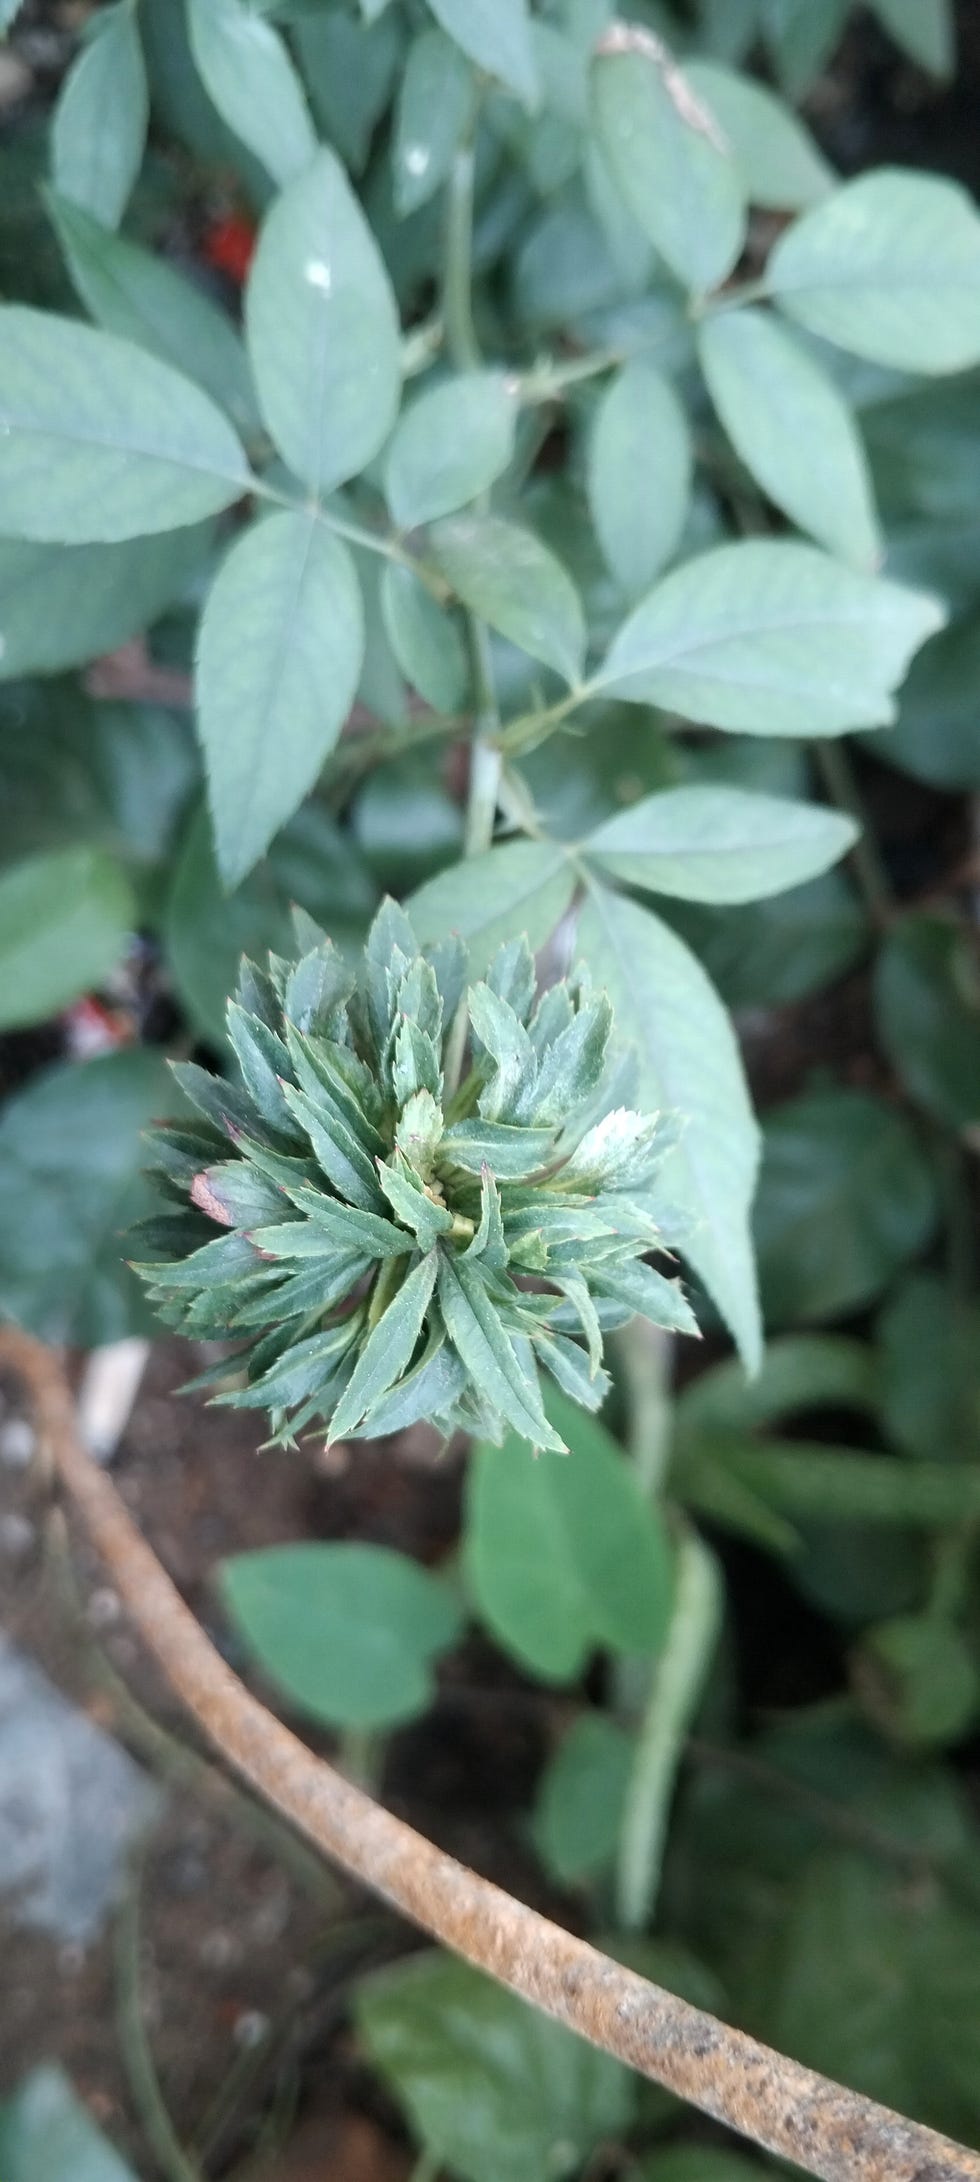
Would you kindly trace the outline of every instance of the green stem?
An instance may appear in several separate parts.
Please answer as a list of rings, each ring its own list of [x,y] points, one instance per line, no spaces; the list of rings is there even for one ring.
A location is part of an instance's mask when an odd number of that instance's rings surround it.
[[[685,1527],[680,1537],[676,1558],[674,1600],[664,1648],[654,1666],[649,1697],[640,1727],[626,1800],[616,1876],[616,1911],[619,1924],[627,1931],[644,1931],[651,1919],[658,1893],[669,1810],[685,1734],[698,1702],[718,1633],[721,1614],[721,1587],[716,1561],[695,1532]]]
[[[697,318],[717,315],[728,310],[770,300],[770,290],[767,277],[761,277],[717,291],[707,297],[694,299],[690,306],[691,316]]]
[[[859,837],[850,853],[850,860],[871,920],[879,930],[887,930],[893,921],[895,905],[889,881],[866,816],[847,748],[843,740],[812,740],[810,746],[811,754],[831,799],[838,809],[853,818],[861,829]]]
[[[466,858],[482,854],[492,843],[503,758],[500,742],[500,718],[494,683],[488,630],[484,621],[469,610],[466,615],[476,706],[463,851]],[[473,142],[458,149],[449,182],[443,305],[448,347],[453,365],[459,370],[478,368],[481,358],[472,318]],[[465,999],[460,1004],[447,1042],[445,1079],[450,1096],[459,1083],[466,1043],[468,1020]]]
[[[395,534],[379,532],[326,508],[315,498],[298,498],[271,484],[262,477],[252,476],[247,489],[252,495],[291,512],[305,515],[321,523],[333,534],[347,542],[411,570],[438,601],[443,602],[451,596],[451,587],[439,573],[417,555],[413,554]]]
[[[670,1334],[637,1318],[616,1338],[625,1380],[630,1416],[629,1443],[634,1470],[646,1498],[655,1500],[662,1487],[669,1459],[671,1428],[671,1407],[669,1391],[671,1344]]]
[[[448,185],[446,243],[443,288],[443,317],[449,354],[455,368],[460,371],[479,368],[482,360],[472,315],[472,245],[474,194],[474,145],[471,137],[456,151]]]
[[[141,1863],[137,1858],[132,1867],[130,1881],[116,1923],[117,2020],[120,2048],[134,2102],[154,2158],[169,2182],[203,2182],[200,2168],[187,2157],[175,2130],[162,2093],[143,2018],[140,1982],[140,1909]]]

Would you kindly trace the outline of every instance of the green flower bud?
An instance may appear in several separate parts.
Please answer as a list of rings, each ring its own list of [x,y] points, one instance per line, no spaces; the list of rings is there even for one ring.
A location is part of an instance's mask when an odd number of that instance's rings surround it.
[[[503,947],[484,980],[465,989],[466,953],[457,939],[421,951],[405,914],[390,900],[378,911],[357,974],[311,921],[297,912],[298,960],[270,957],[267,974],[245,961],[227,1020],[237,1073],[229,1083],[187,1063],[174,1071],[199,1119],[156,1132],[158,1179],[182,1211],[146,1224],[147,1241],[162,1257],[139,1269],[164,1320],[193,1337],[241,1336],[247,1384],[217,1398],[234,1405],[269,1409],[277,1439],[325,1423],[332,1438],[382,1435],[426,1418],[447,1434],[458,1427],[498,1441],[512,1427],[535,1447],[563,1447],[545,1416],[539,1370],[591,1410],[604,1400],[603,1335],[638,1314],[678,1332],[698,1331],[680,1286],[644,1261],[678,1234],[679,1219],[654,1198],[655,1172],[677,1136],[673,1122],[620,1105],[627,1063],[613,1049],[611,1007],[581,976],[538,995],[526,941]],[[444,1084],[446,1038],[464,994],[470,1029],[469,1068],[457,1090]]]

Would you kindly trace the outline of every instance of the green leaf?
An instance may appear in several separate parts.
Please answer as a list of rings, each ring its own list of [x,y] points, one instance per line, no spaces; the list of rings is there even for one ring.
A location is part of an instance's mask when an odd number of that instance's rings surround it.
[[[766,284],[783,309],[813,332],[862,357],[912,372],[937,373],[960,370],[980,361],[980,219],[965,192],[944,178],[883,168],[848,183],[786,231],[770,256]]]
[[[685,73],[696,95],[715,117],[728,143],[747,199],[760,208],[784,212],[805,210],[825,197],[837,179],[812,136],[797,115],[764,84],[714,61],[694,59],[685,63]]]
[[[452,716],[464,703],[469,679],[469,668],[464,640],[456,620],[435,600],[411,568],[389,561],[384,568],[381,584],[381,607],[386,629],[396,661],[410,683],[435,710]],[[399,847],[403,855],[408,845],[403,841]]]
[[[198,675],[199,719],[220,870],[227,884],[234,885],[244,877],[314,783],[350,709],[360,672],[364,638],[363,611],[355,570],[348,550],[311,515],[283,511],[258,522],[232,546],[209,596],[200,632]]]
[[[444,31],[479,68],[495,78],[532,111],[537,107],[541,94],[531,38],[527,0],[427,0],[432,12]]]
[[[423,945],[456,931],[469,947],[471,976],[482,975],[500,946],[525,934],[533,951],[542,947],[569,906],[576,886],[576,873],[563,847],[558,843],[524,840],[507,843],[454,865],[414,893],[407,904],[414,929]]]
[[[200,525],[119,543],[61,546],[0,539],[0,679],[30,673],[49,674],[109,652],[156,621],[161,613],[199,573],[211,543],[211,525]]]
[[[944,916],[925,913],[908,913],[885,937],[875,971],[875,1017],[880,1040],[906,1090],[927,1112],[956,1130],[980,1123],[980,971],[970,935]]]
[[[253,1659],[286,1697],[306,1715],[335,1727],[382,1728],[417,1716],[431,1700],[433,1660],[456,1639],[460,1613],[448,1589],[414,1561],[385,1547],[357,1542],[303,1543],[244,1553],[220,1564],[220,1584],[225,1607]]]
[[[912,1130],[900,1114],[876,1098],[854,1091],[832,1089],[805,1094],[776,1109],[765,1121],[763,1160],[755,1224],[764,1307],[768,1324],[823,1320],[855,1310],[874,1300],[898,1271],[928,1243],[937,1219],[934,1179]]]
[[[337,156],[322,148],[313,162],[276,200],[262,227],[246,293],[246,331],[260,402],[268,428],[290,467],[312,490],[328,492],[362,470],[387,438],[397,411],[401,385],[400,328],[392,289],[374,239]]]
[[[904,50],[925,69],[941,79],[951,78],[955,66],[956,34],[952,0],[871,0],[871,4],[884,27]]]
[[[699,963],[665,925],[645,909],[598,886],[586,899],[579,923],[577,954],[588,964],[596,984],[609,993],[623,1036],[634,1039],[640,1067],[640,1094],[644,1107],[683,1114],[686,1126],[679,1146],[663,1169],[665,1191],[693,1215],[696,1224],[684,1250],[732,1330],[749,1369],[759,1361],[761,1339],[749,1221],[758,1161],[758,1134],[731,1025]]]
[[[238,438],[224,416],[199,389],[169,366],[108,334],[44,312],[9,305],[0,310],[0,481],[5,527],[11,535],[44,542],[71,544],[127,539],[188,524],[231,504],[248,488],[248,469]]]
[[[729,1009],[796,1003],[840,978],[869,950],[870,938],[868,923],[851,882],[839,872],[832,871],[769,902],[722,908],[669,905],[668,922],[699,957]]]
[[[671,1589],[670,1556],[663,1526],[609,1433],[566,1397],[550,1389],[547,1412],[568,1444],[569,1453],[530,1458],[526,1447],[512,1434],[501,1447],[481,1446],[471,1456],[466,1488],[465,1567],[478,1614],[504,1649],[540,1678],[564,1683],[580,1675],[591,1652],[600,1647],[624,1654],[655,1655],[667,1626]]]
[[[864,1632],[851,1660],[852,1681],[860,1706],[872,1722],[898,1748],[917,1755],[961,1742],[980,1711],[980,1677],[966,1635],[934,1613],[898,1615]]]
[[[722,786],[696,785],[667,790],[645,798],[605,821],[581,844],[592,864],[645,891],[716,903],[744,902],[779,893],[826,869],[851,847],[858,835],[854,821],[826,808]]]
[[[754,734],[807,735],[840,733],[861,725],[883,725],[894,717],[892,694],[916,648],[943,622],[943,610],[933,598],[845,568],[805,543],[750,540],[718,546],[675,569],[637,606],[617,634],[594,684],[631,702],[656,705],[712,726]]]
[[[895,727],[874,744],[881,756],[930,786],[948,790],[980,788],[980,737],[978,733],[976,693],[980,674],[980,617],[956,622],[929,642],[914,663],[901,694]]]
[[[367,162],[375,128],[389,105],[395,80],[399,74],[404,50],[401,24],[394,9],[374,23],[358,19],[338,7],[300,13],[293,30],[314,114],[326,138],[340,154],[349,170],[359,174]]]
[[[94,1347],[142,1329],[147,1321],[136,1286],[123,1261],[122,1231],[147,1208],[148,1194],[137,1180],[146,1155],[141,1133],[173,1104],[173,1091],[163,1060],[153,1052],[138,1049],[97,1058],[83,1064],[60,1064],[36,1076],[7,1102],[0,1120],[0,1191],[6,1214],[0,1236],[0,1310],[45,1340]]]
[[[975,2141],[980,2123],[980,1925],[974,1906],[943,1886],[910,1887],[904,1869],[846,1849],[826,1850],[797,1872],[775,1934],[761,1965],[762,2034],[782,2051],[870,2096],[967,2141]]]
[[[103,979],[119,960],[137,918],[130,885],[117,863],[100,850],[79,847],[31,857],[0,873],[0,1029],[42,1021]]]
[[[148,90],[133,0],[117,0],[117,4],[99,10],[89,18],[88,34],[62,85],[53,115],[51,139],[52,177],[56,190],[111,229],[120,222],[142,163],[148,116]]]
[[[108,332],[140,346],[196,381],[245,433],[254,431],[257,418],[255,398],[243,345],[229,318],[163,258],[108,230],[80,207],[48,191],[46,201],[74,286],[93,319]]]
[[[762,26],[775,62],[781,86],[787,96],[795,100],[802,98],[827,65],[841,37],[850,6],[850,0],[762,0]]]
[[[594,1878],[611,1864],[617,1848],[633,1754],[632,1742],[622,1727],[605,1713],[586,1711],[577,1716],[539,1779],[532,1821],[533,1842],[548,1875],[563,1887]]]
[[[318,147],[301,86],[284,43],[276,30],[242,0],[186,0],[191,49],[202,81],[222,118],[280,185],[285,185],[312,162]]]
[[[35,2069],[0,2107],[0,2168],[5,2182],[137,2182],[133,2171],[104,2138],[59,2067],[45,2066]]]
[[[750,1432],[785,1416],[821,1408],[875,1411],[878,1391],[873,1354],[866,1344],[840,1336],[786,1335],[768,1343],[758,1375],[749,1382],[737,1361],[730,1359],[706,1369],[678,1398],[675,1413],[676,1433],[681,1442],[711,1429]]]
[[[409,529],[460,509],[478,497],[500,476],[512,458],[517,408],[514,391],[502,371],[473,371],[443,380],[413,402],[400,416],[385,459],[385,491],[393,518],[400,528]]]
[[[405,2105],[418,2136],[435,2161],[466,2182],[557,2182],[583,2171],[597,2148],[622,2136],[632,2116],[636,2085],[629,2072],[496,1984],[447,1954],[428,1952],[361,1982],[357,1996],[357,2023],[371,2062]]]
[[[688,511],[691,483],[692,451],[686,415],[670,383],[649,365],[638,359],[612,378],[598,406],[588,449],[587,487],[592,517],[606,562],[625,590],[634,595],[645,589],[672,555],[678,543]]]
[[[396,209],[403,217],[426,203],[449,176],[455,154],[466,130],[474,103],[474,72],[457,44],[434,26],[418,31],[410,47],[397,98],[392,155]]]
[[[585,647],[585,628],[580,600],[573,583],[557,558],[531,532],[495,516],[462,516],[440,523],[430,536],[434,560],[464,604],[530,656],[550,666],[571,685],[580,679]]]
[[[757,1443],[721,1432],[708,1434],[690,1450],[682,1479],[685,1497],[715,1513],[701,1496],[702,1463],[709,1460],[735,1485],[745,1487],[780,1513],[807,1523],[909,1526],[936,1529],[976,1520],[980,1509],[980,1465],[944,1465],[932,1460],[920,1462],[815,1441],[766,1439]]]
[[[794,336],[761,310],[728,310],[704,322],[699,333],[699,356],[714,406],[735,449],[768,498],[797,524],[830,550],[860,568],[874,569],[881,557],[882,545],[865,453],[852,416],[831,378]]]
[[[268,857],[233,895],[225,893],[216,867],[209,820],[203,807],[193,812],[173,867],[162,921],[168,967],[181,1002],[193,1025],[213,1044],[224,1045],[226,997],[235,984],[240,956],[260,957],[268,948],[287,955],[294,946],[288,904],[297,901],[331,931],[334,941],[348,951],[361,944],[378,896],[350,837],[342,833],[321,805],[307,802],[277,838]]]
[[[881,1312],[876,1327],[880,1406],[883,1425],[891,1442],[904,1453],[921,1460],[964,1461],[975,1455],[980,1407],[980,1312],[975,1303],[954,1298],[942,1273],[911,1272],[892,1295]]]
[[[730,273],[740,254],[745,234],[745,206],[740,177],[721,132],[662,42],[637,25],[616,23],[605,34],[591,72],[595,132],[628,207],[679,281],[696,295],[716,287]]]
[[[536,1450],[547,1448],[563,1453],[565,1445],[546,1420],[536,1375],[524,1367],[479,1273],[464,1261],[443,1259],[439,1269],[439,1304],[449,1338],[473,1379],[515,1431]]]
[[[761,2170],[757,2162],[733,2150],[699,2143],[678,2143],[661,2148],[646,2157],[637,2170],[637,2182],[759,2182]]]
[[[330,1442],[342,1439],[361,1422],[370,1406],[391,1388],[409,1366],[422,1331],[436,1279],[437,1259],[434,1251],[408,1274],[397,1294],[378,1319],[359,1354],[353,1374],[330,1423]]]

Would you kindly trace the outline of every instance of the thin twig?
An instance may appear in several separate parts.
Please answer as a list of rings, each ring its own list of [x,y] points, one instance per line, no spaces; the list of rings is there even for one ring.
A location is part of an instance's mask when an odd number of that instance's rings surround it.
[[[133,2100],[154,2158],[169,2182],[203,2182],[201,2169],[186,2155],[175,2129],[162,2092],[143,2018],[140,1972],[140,1898],[142,1879],[142,1857],[138,1854],[132,1861],[127,1889],[116,1921],[117,2016],[120,2046]]]
[[[829,2081],[635,1974],[461,1865],[319,1760],[243,1686],[216,1651],[133,1523],[110,1479],[94,1466],[79,1441],[68,1384],[55,1357],[34,1339],[8,1327],[0,1332],[0,1362],[17,1371],[32,1392],[40,1435],[48,1445],[52,1463],[151,1652],[174,1689],[227,1762],[328,1857],[432,1936],[573,2031],[778,2156],[790,2159],[824,2182],[980,2182],[980,2155]]]

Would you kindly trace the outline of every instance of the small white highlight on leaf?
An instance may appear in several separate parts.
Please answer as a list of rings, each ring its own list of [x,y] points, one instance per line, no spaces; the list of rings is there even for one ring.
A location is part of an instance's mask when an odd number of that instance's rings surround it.
[[[319,289],[324,293],[329,293],[332,287],[332,272],[328,263],[321,259],[312,259],[306,263],[305,276],[309,284]]]
[[[420,176],[425,173],[430,163],[430,150],[422,144],[410,144],[404,152],[404,164],[408,172],[414,176]]]

